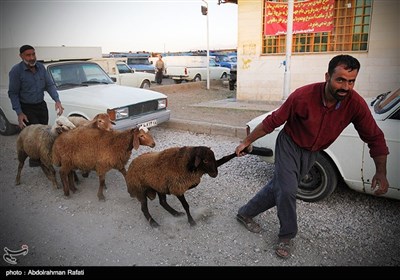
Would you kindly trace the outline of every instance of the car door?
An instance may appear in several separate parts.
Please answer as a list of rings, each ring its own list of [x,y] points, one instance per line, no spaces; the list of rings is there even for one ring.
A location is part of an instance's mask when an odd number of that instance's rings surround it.
[[[383,99],[374,106],[375,112],[379,114],[383,115],[382,119],[377,120],[378,125],[384,133],[387,145],[390,153],[387,158],[387,178],[389,182],[389,191],[387,192],[393,193],[400,197],[400,174],[399,170],[400,162],[400,89],[387,96],[389,102],[385,103],[385,99]],[[371,186],[372,179],[375,173],[375,165],[373,160],[369,155],[369,150],[368,145],[364,144],[362,172],[363,176],[363,181],[365,192],[372,193]],[[383,104],[385,106],[379,106]]]

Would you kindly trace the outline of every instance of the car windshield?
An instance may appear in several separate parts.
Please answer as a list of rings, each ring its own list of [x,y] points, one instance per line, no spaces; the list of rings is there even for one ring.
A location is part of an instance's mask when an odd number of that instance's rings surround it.
[[[129,65],[139,65],[137,64],[144,65],[150,65],[150,63],[147,57],[143,58],[128,58],[128,60],[127,60]]]
[[[383,114],[390,110],[400,102],[400,88],[394,91],[391,91],[378,95],[375,100],[370,104],[374,106],[374,111],[378,114]]]
[[[49,72],[55,84],[58,89],[63,89],[67,87],[86,86],[93,84],[109,84],[113,82],[100,66],[98,64],[82,62],[83,63],[72,63],[58,64],[52,65],[48,67]]]

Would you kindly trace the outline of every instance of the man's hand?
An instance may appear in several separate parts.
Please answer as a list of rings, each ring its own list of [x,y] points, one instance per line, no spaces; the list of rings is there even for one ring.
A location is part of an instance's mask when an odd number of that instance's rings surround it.
[[[374,189],[374,194],[379,196],[385,194],[388,190],[389,184],[386,175],[382,173],[377,173],[373,176],[371,187],[373,191]]]
[[[19,115],[18,113],[18,118],[19,128],[22,129],[27,125],[25,124],[30,122],[29,121],[27,117],[24,113],[20,113]]]
[[[64,109],[61,103],[62,102],[56,102],[55,105],[55,109],[57,113],[58,116],[61,116],[63,113]]]

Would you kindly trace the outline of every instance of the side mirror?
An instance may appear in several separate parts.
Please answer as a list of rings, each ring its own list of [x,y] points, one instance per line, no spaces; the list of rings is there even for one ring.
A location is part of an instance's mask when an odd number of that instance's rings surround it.
[[[205,6],[201,6],[201,11],[202,15],[207,15],[208,11],[207,7]]]

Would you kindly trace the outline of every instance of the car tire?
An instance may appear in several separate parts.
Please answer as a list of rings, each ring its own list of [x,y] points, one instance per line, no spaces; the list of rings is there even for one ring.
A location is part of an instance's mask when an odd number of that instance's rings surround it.
[[[182,80],[180,80],[174,79],[175,84],[181,84],[182,82]]]
[[[322,200],[330,195],[335,189],[337,185],[338,181],[338,174],[335,166],[333,162],[329,159],[327,155],[320,153],[317,158],[315,163],[309,172],[301,181],[298,188],[297,194],[297,198],[307,202],[314,202]]]
[[[198,82],[202,80],[200,75],[197,74],[192,81],[194,82]]]
[[[149,89],[150,87],[150,82],[148,80],[144,80],[146,81],[143,81],[140,87],[140,88]]]
[[[0,134],[3,135],[7,136],[15,134],[19,131],[19,127],[10,123],[6,117],[2,110],[0,110]]]

